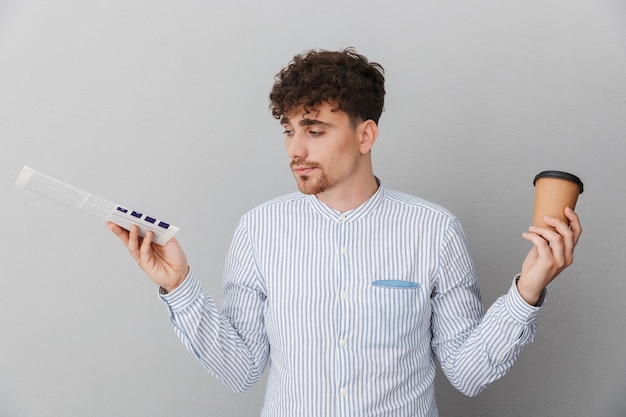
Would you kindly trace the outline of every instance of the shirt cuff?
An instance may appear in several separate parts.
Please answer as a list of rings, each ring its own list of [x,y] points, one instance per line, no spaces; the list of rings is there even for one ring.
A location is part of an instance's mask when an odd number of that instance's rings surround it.
[[[159,288],[159,295],[162,300],[169,308],[173,312],[181,311],[193,302],[198,296],[201,291],[200,283],[194,275],[190,267],[188,275],[179,286],[169,293],[162,287]]]
[[[519,273],[515,278],[505,300],[506,306],[509,312],[517,321],[529,324],[534,321],[545,304],[547,297],[547,289],[543,290],[535,306],[529,305],[520,295],[517,288],[517,282],[520,277]]]

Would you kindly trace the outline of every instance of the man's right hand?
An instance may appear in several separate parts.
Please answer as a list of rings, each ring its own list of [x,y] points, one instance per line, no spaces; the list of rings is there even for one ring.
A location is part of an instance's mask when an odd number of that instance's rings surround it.
[[[133,225],[130,232],[111,222],[107,222],[107,226],[122,242],[126,247],[141,269],[158,285],[163,288],[168,292],[172,291],[180,285],[189,273],[189,268],[186,257],[181,247],[175,238],[173,238],[163,246],[152,243],[153,233],[149,230],[144,238],[139,237],[139,230],[137,226]]]

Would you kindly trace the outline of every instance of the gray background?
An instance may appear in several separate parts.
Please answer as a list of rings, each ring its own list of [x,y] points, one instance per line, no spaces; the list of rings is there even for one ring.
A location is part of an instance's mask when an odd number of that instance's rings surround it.
[[[376,173],[388,187],[416,194],[446,206],[460,217],[471,245],[486,306],[507,290],[530,245],[520,236],[530,223],[533,196],[532,177],[543,169],[561,169],[578,174],[587,186],[577,208],[585,230],[572,267],[550,286],[548,305],[538,320],[539,335],[511,372],[476,399],[465,398],[440,377],[437,384],[441,416],[626,416],[625,230],[626,82],[626,2],[603,0],[522,1],[500,0],[454,1],[362,0],[302,2],[266,1],[167,1],[0,0],[0,193],[3,236],[0,245],[2,296],[0,307],[0,416],[256,416],[263,400],[263,383],[246,394],[234,394],[207,374],[177,340],[155,287],[142,273],[101,220],[10,187],[24,164],[119,203],[145,210],[180,226],[179,238],[204,286],[220,300],[223,261],[239,215],[265,200],[295,189],[284,151],[281,128],[269,114],[267,96],[275,73],[296,54],[315,47],[330,49],[352,46],[386,67],[388,97],[373,155]]]

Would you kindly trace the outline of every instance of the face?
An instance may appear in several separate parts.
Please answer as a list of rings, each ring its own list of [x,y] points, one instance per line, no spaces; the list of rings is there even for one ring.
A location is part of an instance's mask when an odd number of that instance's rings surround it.
[[[287,153],[291,161],[291,168],[300,190],[304,193],[317,195],[345,185],[349,186],[351,180],[358,176],[361,169],[363,149],[361,145],[360,134],[360,125],[354,126],[347,114],[342,111],[334,111],[331,105],[324,103],[317,109],[307,114],[301,109],[286,115],[281,122],[285,132],[285,141]]]

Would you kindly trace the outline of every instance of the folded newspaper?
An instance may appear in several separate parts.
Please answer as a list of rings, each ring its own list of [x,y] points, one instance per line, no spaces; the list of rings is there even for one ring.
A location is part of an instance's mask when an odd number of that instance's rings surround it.
[[[114,223],[127,230],[134,224],[138,226],[140,236],[144,237],[149,230],[154,233],[153,241],[161,246],[168,242],[180,229],[176,226],[138,211],[133,210],[92,194],[32,169],[25,165],[14,183],[15,187],[35,193],[84,212],[97,216]]]

